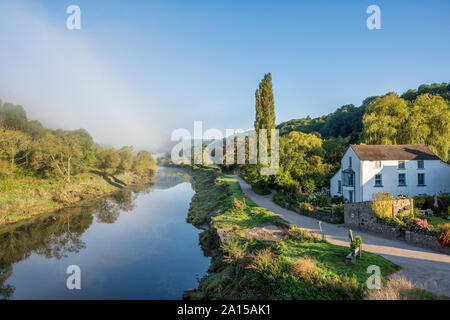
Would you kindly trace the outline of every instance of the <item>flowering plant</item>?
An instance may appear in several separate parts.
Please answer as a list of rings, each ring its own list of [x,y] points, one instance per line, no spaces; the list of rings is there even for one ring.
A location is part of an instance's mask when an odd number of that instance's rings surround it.
[[[427,220],[426,219],[414,218],[407,221],[407,225],[416,230],[429,230],[433,227],[430,225],[429,225]]]
[[[450,230],[448,229],[443,231],[442,232],[438,238],[439,243],[443,246],[450,246]]]

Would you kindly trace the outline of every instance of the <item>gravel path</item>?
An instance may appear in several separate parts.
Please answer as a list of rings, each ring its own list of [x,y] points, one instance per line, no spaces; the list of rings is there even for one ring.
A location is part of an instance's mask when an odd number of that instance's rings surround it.
[[[417,286],[440,295],[450,296],[450,256],[442,253],[435,252],[431,250],[413,246],[403,241],[383,238],[357,230],[353,230],[354,236],[359,235],[363,238],[364,251],[372,252],[380,255],[388,259],[403,268],[398,274],[403,275]],[[235,175],[228,176],[236,178],[240,185],[243,192],[248,194],[251,199],[260,206],[265,208],[279,215],[285,220],[302,228],[312,230],[319,232],[318,220],[305,216],[279,206],[272,201],[272,195],[257,195],[244,180]],[[349,246],[348,229],[342,225],[336,225],[322,222],[322,228],[327,237],[327,240],[333,244],[345,246]]]

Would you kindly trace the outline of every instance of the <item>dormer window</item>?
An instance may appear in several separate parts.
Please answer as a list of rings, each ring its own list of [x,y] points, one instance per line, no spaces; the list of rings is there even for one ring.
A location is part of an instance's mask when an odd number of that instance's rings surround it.
[[[400,160],[398,163],[398,169],[405,169],[405,162],[404,160]]]

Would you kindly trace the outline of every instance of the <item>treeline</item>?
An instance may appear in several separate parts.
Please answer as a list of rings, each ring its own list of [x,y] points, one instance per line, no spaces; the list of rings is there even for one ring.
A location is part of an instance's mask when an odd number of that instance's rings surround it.
[[[139,175],[152,175],[156,165],[150,153],[143,151],[135,154],[132,146],[127,146],[117,150],[113,148],[105,148],[95,143],[91,135],[84,129],[70,131],[61,129],[53,130],[45,127],[38,121],[29,121],[23,106],[7,103],[3,103],[0,99],[0,177],[23,176],[34,176],[44,178],[59,178],[70,182],[73,175],[85,172],[98,172],[104,174],[113,174],[131,171]]]
[[[360,106],[348,105],[342,106],[333,113],[312,119],[310,117],[291,120],[277,125],[281,135],[285,135],[292,131],[318,134],[322,139],[339,138],[344,138],[348,144],[364,142],[370,144],[428,144],[435,153],[445,161],[449,160],[448,151],[448,146],[445,142],[450,140],[448,115],[450,96],[450,82],[441,84],[421,85],[417,90],[413,89],[407,91],[399,97],[394,93],[389,93],[384,96],[374,96],[366,98]],[[391,125],[395,127],[398,123],[407,124],[409,132],[394,130],[390,130]],[[377,121],[373,121],[377,117],[382,117]],[[441,138],[436,140],[437,135]],[[437,116],[441,112],[441,117]],[[380,129],[384,126],[384,131]]]

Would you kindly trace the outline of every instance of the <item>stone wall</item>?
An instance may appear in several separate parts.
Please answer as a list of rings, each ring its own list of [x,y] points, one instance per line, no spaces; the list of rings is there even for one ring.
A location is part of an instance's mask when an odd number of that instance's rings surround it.
[[[371,201],[348,203],[344,204],[344,222],[347,227],[366,231],[380,235],[388,238],[402,240],[421,247],[428,248],[445,253],[450,254],[450,248],[446,247],[442,247],[435,236],[425,234],[418,232],[414,232],[398,228],[396,223],[387,223],[378,219],[371,208]],[[396,215],[404,214],[404,209],[411,206],[410,199],[395,199],[392,204],[392,212]]]

